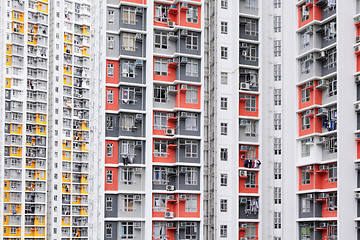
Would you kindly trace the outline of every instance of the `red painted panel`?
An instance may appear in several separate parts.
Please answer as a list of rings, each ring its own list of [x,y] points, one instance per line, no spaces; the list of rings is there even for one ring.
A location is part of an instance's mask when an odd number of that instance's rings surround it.
[[[240,98],[239,101],[239,115],[242,116],[259,117],[259,96],[256,95],[256,111],[246,111],[245,109],[245,105],[246,99],[244,98]],[[251,94],[246,94],[249,95],[253,95]]]
[[[242,151],[239,151],[239,167],[245,167],[244,164],[244,162],[246,158],[246,152]],[[259,157],[259,147],[257,146],[255,146],[256,150],[256,154],[255,158],[258,159]],[[245,145],[240,145],[240,147],[243,146],[247,146]]]
[[[202,206],[200,204],[200,195],[197,195],[197,212],[186,212],[185,209],[185,201],[179,201],[178,207],[179,207],[178,211],[179,215],[179,217],[184,218],[200,218],[200,209]],[[187,195],[189,195],[188,193]]]
[[[198,19],[197,23],[195,23],[187,22],[186,17],[186,11],[179,11],[180,25],[186,27],[197,28],[201,28],[201,6],[198,6]]]
[[[315,183],[316,181],[315,188],[318,189],[327,189],[336,188],[337,186],[337,182],[329,182],[328,177],[329,179],[329,176],[328,171],[321,173],[315,171]],[[316,165],[315,168],[315,170],[319,170],[319,166],[321,165]]]
[[[119,2],[127,2],[141,4],[147,4],[147,0],[119,0]]]
[[[201,88],[199,85],[198,90],[198,103],[187,103],[186,100],[186,91],[178,91],[178,93],[176,96],[176,101],[175,106],[178,107],[183,108],[196,109],[200,109],[201,105]],[[180,85],[177,85],[178,89],[180,88]],[[192,86],[190,85],[189,85],[187,86]]]
[[[168,147],[167,150],[167,157],[155,157],[153,154],[153,162],[170,163],[175,163],[175,156],[176,148],[172,148]],[[154,148],[154,141],[153,143],[153,150]],[[165,139],[160,139],[163,140]]]
[[[113,91],[113,103],[109,103],[108,104],[107,99],[106,99],[106,110],[113,110],[115,111],[119,110],[119,88],[111,87],[106,87],[106,90],[111,90]],[[107,98],[107,91],[106,92],[106,98]]]
[[[165,135],[165,130],[159,129],[154,129],[154,119],[155,111],[153,114],[153,135],[160,135],[165,136],[166,134]],[[176,121],[169,121],[168,119],[167,124],[167,128],[171,129],[175,129],[176,127]]]
[[[315,180],[314,173],[311,173],[310,176],[310,184],[308,184],[302,185],[301,178],[301,168],[298,168],[299,174],[299,191],[301,191],[310,190],[315,188]]]
[[[106,149],[105,152],[105,164],[118,164],[118,156],[119,152],[118,143],[119,145],[118,141],[106,140],[105,149],[108,143],[114,144],[113,145],[113,155],[114,156],[110,157],[106,155]]]
[[[246,237],[245,236],[245,229],[241,229],[243,230],[239,230],[239,239]],[[256,238],[257,240],[259,235],[258,230],[258,225],[256,222],[256,234],[257,238]],[[247,222],[241,222],[239,226],[242,224],[244,224]]]
[[[300,28],[305,25],[313,21],[313,20],[317,20],[321,21],[321,8],[314,5],[309,8],[309,19],[303,22],[301,22],[301,7],[306,4],[301,4],[303,5],[298,6],[298,24],[299,28]]]
[[[172,82],[176,80],[176,68],[168,67],[168,75],[166,76],[159,75],[155,75],[155,69],[154,69],[153,78],[155,81],[159,81]],[[154,67],[155,67],[155,58],[153,60]],[[157,58],[161,58],[162,57],[155,57]],[[169,59],[167,58],[162,58],[164,59]]]
[[[299,136],[303,136],[314,133],[321,133],[322,131],[322,120],[321,118],[317,118],[316,115],[318,111],[317,109],[314,109],[314,116],[310,118],[310,128],[308,129],[302,130],[301,121],[301,113],[298,114],[298,118],[299,124],[298,122],[299,132]]]
[[[105,61],[107,62],[106,67],[106,83],[114,84],[118,84],[119,82],[119,62],[117,61],[109,60]],[[114,66],[114,72],[113,76],[108,76],[107,73],[107,65],[108,63],[112,63]]]
[[[239,193],[257,193],[259,192],[258,183],[258,172],[254,172],[256,173],[256,178],[255,183],[256,181],[256,187],[254,188],[246,188],[245,186],[245,182],[246,178],[243,178],[239,177]]]
[[[118,168],[110,167],[105,167],[105,191],[117,191],[118,189]],[[106,182],[106,171],[108,170],[112,170],[113,172],[113,180],[111,184]]]

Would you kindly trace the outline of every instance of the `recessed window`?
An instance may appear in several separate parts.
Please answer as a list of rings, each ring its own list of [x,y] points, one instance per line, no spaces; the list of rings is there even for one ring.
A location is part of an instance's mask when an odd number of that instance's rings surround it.
[[[222,21],[221,24],[221,34],[227,34],[228,32],[228,22]]]

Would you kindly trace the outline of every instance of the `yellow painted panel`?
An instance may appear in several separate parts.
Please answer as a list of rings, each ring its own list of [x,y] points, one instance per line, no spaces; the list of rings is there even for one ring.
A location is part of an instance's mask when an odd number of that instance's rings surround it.
[[[6,54],[11,55],[12,51],[12,45],[8,44],[6,44]]]
[[[11,66],[11,56],[7,55],[6,56],[6,64],[7,66]]]
[[[5,81],[5,88],[11,88],[11,79],[10,78],[6,78]]]

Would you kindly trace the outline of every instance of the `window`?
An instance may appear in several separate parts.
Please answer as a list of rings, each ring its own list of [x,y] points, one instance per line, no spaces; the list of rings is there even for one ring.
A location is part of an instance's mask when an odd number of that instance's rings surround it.
[[[165,167],[154,167],[154,172],[153,170],[154,176],[153,178],[154,184],[166,184],[167,182],[167,172]]]
[[[198,8],[199,7],[190,5],[189,4],[188,9],[186,13],[186,21],[189,22],[194,23],[198,23]]]
[[[274,130],[281,130],[281,113],[275,113],[274,116]]]
[[[131,131],[135,129],[135,126],[134,115],[130,114],[123,114],[121,120],[121,127],[122,131]]]
[[[111,170],[107,170],[106,173],[106,183],[111,184],[113,183],[113,171]]]
[[[309,9],[310,8],[306,7],[306,5],[303,5],[300,7],[301,9],[300,8],[301,12],[301,22],[303,22],[309,19],[310,15]]]
[[[250,10],[255,10],[257,9],[256,0],[245,0],[245,8],[249,9]]]
[[[122,43],[122,50],[129,51],[135,51],[135,34],[129,33],[123,33],[122,40],[123,40]]]
[[[226,148],[221,148],[220,153],[220,160],[223,161],[227,161],[228,159],[228,149]]]
[[[190,103],[197,104],[198,102],[198,87],[196,86],[187,86],[186,97],[186,103]]]
[[[304,185],[310,184],[310,177],[311,177],[310,173],[307,172],[307,168],[306,167],[302,167],[301,170],[301,184]]]
[[[274,149],[275,155],[280,155],[281,153],[281,138],[274,138]]]
[[[122,77],[130,78],[134,78],[135,76],[135,65],[134,61],[126,60],[124,60],[122,64]]]
[[[126,104],[134,104],[136,103],[135,94],[135,88],[129,87],[123,87],[121,97],[122,102]]]
[[[247,229],[245,231],[245,237],[249,240],[257,239],[256,232],[256,224],[254,223],[247,223]]]
[[[274,16],[274,32],[276,33],[281,32],[281,16]]]
[[[310,212],[311,204],[310,199],[305,196],[307,195],[302,195],[301,198],[301,212],[304,213],[308,213]]]
[[[227,59],[228,57],[228,47],[221,46],[221,59]]]
[[[301,86],[301,103],[304,103],[310,101],[310,90],[308,89],[306,89],[306,85],[302,85],[304,86]]]
[[[113,144],[112,143],[108,143],[107,146],[107,157],[112,157],[113,155]]]
[[[107,90],[107,103],[108,103],[112,104],[113,102],[113,90]]]
[[[274,187],[274,203],[277,204],[281,204],[281,187]]]
[[[333,193],[328,193],[328,199],[327,199],[325,208],[326,208],[330,211],[337,211],[337,193],[335,192]]]
[[[124,24],[128,24],[135,25],[136,23],[136,8],[134,7],[124,7],[123,10],[123,22]]]
[[[222,21],[221,24],[221,34],[227,34],[228,32],[228,22]]]
[[[274,102],[275,106],[280,106],[281,104],[281,89],[274,89]]]
[[[196,168],[190,167],[188,168],[187,169],[187,170],[185,174],[185,185],[197,185],[198,172]]]
[[[107,63],[107,76],[109,77],[113,77],[114,75],[114,64],[109,63],[108,65]]]
[[[307,140],[301,140],[301,155],[302,157],[306,157],[310,156],[310,145],[307,144]]]
[[[258,32],[257,31],[257,24],[256,20],[246,19],[245,20],[246,24],[245,25],[245,35],[256,36]]]
[[[228,82],[228,73],[224,72],[221,72],[221,84],[222,84],[226,85]]]
[[[186,49],[194,50],[198,50],[198,34],[194,32],[189,32],[186,38]]]
[[[220,174],[220,185],[223,186],[227,186],[227,184],[228,174]]]
[[[228,125],[227,123],[222,123],[220,124],[221,130],[221,135],[227,135]]]
[[[122,222],[121,225],[122,225],[121,228],[121,239],[127,239],[125,240],[132,239],[134,238],[134,228],[133,226],[134,222]]]
[[[247,99],[245,103],[245,111],[249,111],[254,112],[256,111],[256,96],[254,95],[246,95],[243,97]]]
[[[196,212],[198,211],[197,206],[198,200],[198,196],[196,195],[190,194],[192,195],[186,195],[185,210],[185,212]]]
[[[274,81],[281,81],[281,64],[275,64],[274,67]]]
[[[185,157],[188,158],[197,158],[198,156],[198,145],[197,141],[193,140],[185,140]]]
[[[132,185],[134,182],[134,172],[133,168],[122,168],[121,171],[121,182],[124,184],[128,185]]]
[[[274,228],[276,229],[280,229],[281,227],[281,212],[274,212]]]
[[[281,40],[274,40],[274,56],[276,57],[280,57],[281,55]]]
[[[226,199],[221,199],[220,202],[220,211],[223,212],[227,212],[227,208],[228,200]]]
[[[336,68],[337,64],[337,49],[335,48],[333,49],[328,51],[327,56],[327,67],[328,69],[335,68]]]
[[[168,74],[168,59],[159,58],[155,58],[155,75],[167,76]]]
[[[228,7],[228,1],[226,0],[221,0],[221,8],[223,9],[227,9]]]
[[[305,32],[306,33],[301,34],[300,37],[300,47],[303,49],[309,46],[310,46],[310,34],[309,34]]]
[[[108,224],[106,224],[106,238],[112,238],[112,225]]]
[[[301,61],[301,74],[306,74],[310,73],[311,68],[311,64],[309,60],[310,59],[304,58]]]
[[[311,240],[311,231],[310,226],[301,226],[300,232],[301,234],[301,239],[304,240]]]
[[[163,194],[154,194],[154,198],[153,205],[154,203],[153,210],[155,212],[166,212],[167,210],[166,204],[167,202],[167,195]]]
[[[109,10],[108,13],[108,23],[114,23],[114,11],[113,10]]]
[[[310,118],[308,117],[306,117],[306,112],[302,112],[304,113],[301,113],[301,122],[302,130],[310,129]]]
[[[153,239],[160,239],[164,240],[168,238],[166,230],[166,222],[154,222],[153,225]]]
[[[274,8],[281,8],[281,0],[274,0]]]
[[[167,36],[167,32],[159,31],[155,31],[155,38],[154,45],[155,43],[155,48],[162,49],[167,49],[167,41],[168,37]]]
[[[331,182],[336,182],[337,180],[337,164],[330,164],[329,166],[328,177],[328,181]]]
[[[167,141],[161,140],[154,140],[154,157],[167,157]]]
[[[195,222],[187,222],[185,228],[185,239],[194,239],[192,240],[198,239],[197,232],[197,223]]]
[[[167,129],[167,125],[168,115],[167,113],[159,112],[155,112],[154,115],[154,129],[160,130],[164,130]]]
[[[155,4],[155,21],[166,22],[168,21],[168,13],[170,6],[166,5]]]
[[[281,179],[281,163],[274,163],[274,177],[277,181],[277,179]]]
[[[221,110],[227,110],[228,106],[228,103],[227,102],[228,98],[226,97],[221,97]]]
[[[257,130],[256,121],[249,120],[245,120],[246,122],[245,130],[245,134],[246,136],[255,137],[257,134]]]
[[[167,90],[166,86],[160,85],[155,85],[154,88],[154,98],[155,102],[160,102],[164,103],[167,102]]]
[[[189,59],[186,65],[186,76],[194,77],[198,77],[198,61],[194,59],[191,59],[190,61]]]
[[[107,40],[108,48],[109,50],[113,50],[115,45],[115,42],[114,37],[108,37],[108,42]]]
[[[245,180],[245,188],[256,188],[257,184],[256,183],[256,172],[253,172],[247,171],[247,176]]]
[[[107,197],[106,200],[106,210],[108,211],[112,211],[112,205],[113,207],[112,203],[113,199],[112,197]]]
[[[222,238],[226,238],[227,236],[227,225],[220,225],[220,237]]]
[[[245,57],[245,60],[250,61],[256,61],[257,59],[257,53],[256,46],[254,45],[248,45],[248,46],[247,50],[243,51],[242,55]]]
[[[329,87],[328,89],[329,97],[337,95],[337,79],[335,78],[331,78],[333,79],[329,79]]]

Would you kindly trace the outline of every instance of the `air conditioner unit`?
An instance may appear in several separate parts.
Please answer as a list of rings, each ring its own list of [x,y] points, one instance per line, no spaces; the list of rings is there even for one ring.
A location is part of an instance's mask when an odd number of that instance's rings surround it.
[[[179,194],[179,199],[187,199],[186,195],[184,194],[180,195]]]
[[[176,86],[168,86],[167,91],[169,93],[171,93],[176,94],[177,92]]]
[[[240,45],[240,49],[247,49],[248,48],[248,44],[246,43],[241,43]]]
[[[358,199],[360,199],[360,192],[356,192],[355,194],[355,198]]]
[[[318,55],[317,59],[315,60],[319,61],[323,61],[327,59],[326,52],[325,51],[321,51]]]
[[[135,35],[135,40],[138,41],[142,41],[142,34],[138,33]]]
[[[175,129],[166,129],[166,130],[165,134],[169,136],[171,136],[175,135]]]
[[[326,199],[327,198],[327,194],[325,193],[320,193],[317,198],[320,199]]]
[[[240,122],[240,126],[243,127],[247,126],[248,122],[248,120],[241,119]]]
[[[312,194],[306,194],[306,198],[309,199],[313,199],[314,197],[314,195]]]
[[[314,113],[314,110],[307,110],[306,113],[306,115],[310,115]]]
[[[188,86],[184,84],[183,83],[180,87],[180,89],[188,89]]]
[[[135,117],[136,120],[142,120],[142,114],[136,114]]]
[[[327,142],[327,137],[320,137],[319,140],[319,144],[323,144],[323,143]]]
[[[314,138],[312,137],[306,139],[306,144],[313,144],[314,142]]]
[[[143,8],[139,7],[137,7],[136,10],[136,14],[142,14],[143,12]]]
[[[165,212],[164,215],[165,218],[174,218],[174,212]]]
[[[169,40],[171,41],[175,41],[179,38],[178,37],[174,32],[169,32],[168,35]]]
[[[307,166],[306,169],[306,171],[313,171],[314,169],[314,167],[312,166]]]
[[[185,228],[186,226],[186,222],[181,222],[180,224],[180,228]]]
[[[247,228],[247,224],[241,224],[241,228]]]
[[[181,30],[180,32],[180,36],[183,37],[187,37],[188,35],[188,30]]]
[[[246,177],[247,177],[247,171],[239,171],[239,176]]]
[[[167,173],[170,174],[176,174],[176,172],[175,168],[169,167],[167,169]]]
[[[168,222],[167,224],[167,228],[173,228],[174,227],[174,223],[172,222]]]
[[[327,171],[329,169],[328,165],[320,165],[319,167],[319,171]]]
[[[309,54],[306,56],[306,60],[309,61],[313,61],[313,54]]]
[[[142,145],[142,141],[136,141],[135,146],[136,147],[141,147]]]
[[[141,174],[142,172],[142,168],[135,168],[135,174]]]
[[[359,83],[360,81],[360,75],[356,75],[355,78],[355,83]]]
[[[328,85],[328,81],[326,80],[322,80],[318,81],[318,86],[316,87],[321,89],[322,88],[326,88]]]
[[[247,83],[242,82],[241,84],[240,82],[240,90],[249,90],[250,89],[250,85],[251,84]]]
[[[187,10],[188,8],[188,3],[181,3],[181,8],[182,8]]]
[[[141,195],[134,195],[134,200],[136,201],[140,201],[141,199]]]
[[[327,227],[327,223],[323,222],[322,221],[319,225],[320,228],[326,228]]]
[[[240,240],[248,240],[248,238],[246,237],[241,237]]]
[[[360,51],[360,46],[356,46],[355,48],[355,52],[356,52]]]
[[[188,62],[188,58],[186,57],[181,57],[180,63],[182,64],[186,64]]]
[[[187,167],[181,167],[180,170],[180,172],[184,172],[182,173],[187,172]]]
[[[310,27],[309,25],[306,29],[306,33],[311,34],[313,33],[313,26],[311,25]]]
[[[357,36],[356,39],[356,43],[360,42],[360,36]]]
[[[17,173],[21,173],[21,170],[17,170]]]
[[[309,16],[309,10],[304,4],[302,7],[302,15],[305,16]]]
[[[326,108],[320,108],[318,111],[318,115],[327,115],[328,113],[328,109]]]
[[[242,56],[246,57],[247,55],[247,51],[242,51]]]
[[[355,111],[360,111],[360,103],[353,104],[355,105]]]
[[[246,204],[247,200],[247,198],[240,198],[240,203],[242,204]]]
[[[134,222],[134,228],[141,228],[141,222]]]
[[[182,118],[186,118],[187,116],[187,112],[181,112],[180,117]]]
[[[137,60],[135,66],[135,67],[140,68],[138,67],[142,67],[143,63],[143,60]]]
[[[167,195],[167,200],[174,200],[175,199],[174,195]]]
[[[240,150],[247,150],[247,146],[242,145],[241,147],[240,145]]]
[[[173,28],[175,27],[175,22],[169,21],[168,20],[168,25],[167,23],[168,27]]]

